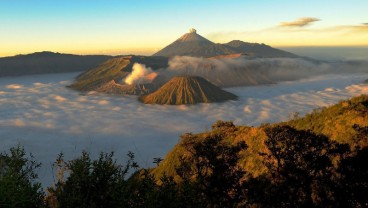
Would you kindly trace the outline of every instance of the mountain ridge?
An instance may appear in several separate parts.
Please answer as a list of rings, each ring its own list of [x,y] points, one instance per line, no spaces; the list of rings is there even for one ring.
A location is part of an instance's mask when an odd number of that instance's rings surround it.
[[[179,56],[184,56],[205,57],[207,58],[217,56],[235,54],[239,53],[243,53],[253,57],[284,57],[295,58],[300,57],[289,52],[274,48],[270,46],[264,44],[252,43],[245,42],[238,40],[234,40],[227,43],[222,44],[213,42],[199,35],[195,29],[190,29],[189,33],[186,33],[176,40],[151,56],[164,56],[168,57]]]
[[[102,62],[112,58],[112,56],[102,55],[78,55],[58,53],[47,51],[37,52],[29,54],[23,54],[12,56],[4,57],[0,58],[0,76],[17,76],[35,74],[54,73],[58,73],[75,72],[84,71],[96,66]]]

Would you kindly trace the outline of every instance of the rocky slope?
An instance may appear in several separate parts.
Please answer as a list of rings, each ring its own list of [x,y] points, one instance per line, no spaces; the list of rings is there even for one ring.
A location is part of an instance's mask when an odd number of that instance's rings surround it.
[[[190,104],[203,103],[220,102],[228,100],[236,100],[237,96],[223,90],[201,77],[183,76],[179,76],[173,78],[156,91],[148,95],[141,97],[140,101],[147,104],[162,104],[173,105]]]
[[[141,95],[146,94],[151,91],[156,89],[149,85],[133,85],[131,86],[123,84],[122,81],[132,70],[133,64],[137,62],[145,65],[154,69],[157,69],[167,67],[168,59],[164,57],[156,57],[134,56],[120,56],[108,60],[103,63],[97,67],[89,70],[81,74],[77,77],[75,81],[70,87],[77,90],[82,91],[95,91],[104,92],[112,94],[128,94]]]
[[[207,57],[226,55],[239,53],[243,53],[251,57],[286,57],[295,58],[299,56],[288,52],[273,48],[269,46],[264,44],[252,43],[247,43],[242,41],[236,40],[230,42],[225,44],[217,44],[212,42],[198,34],[195,29],[191,29],[191,30],[172,43],[156,53],[152,56],[164,56],[168,57],[179,56]]]

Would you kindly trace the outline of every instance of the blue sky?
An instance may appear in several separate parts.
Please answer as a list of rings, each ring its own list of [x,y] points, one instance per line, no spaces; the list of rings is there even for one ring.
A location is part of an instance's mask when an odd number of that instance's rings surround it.
[[[150,53],[172,42],[193,27],[203,36],[215,42],[225,42],[236,39],[252,42],[263,42],[275,46],[328,46],[339,45],[368,46],[368,26],[361,23],[368,23],[368,0],[325,0],[293,1],[289,0],[277,1],[266,0],[254,1],[226,1],[220,0],[204,1],[146,1],[140,0],[132,1],[62,0],[43,1],[39,0],[0,0],[0,56],[46,50],[75,53],[117,53],[125,52]],[[280,28],[280,22],[292,22],[305,17],[316,18],[320,21],[310,22],[305,26],[293,28]]]

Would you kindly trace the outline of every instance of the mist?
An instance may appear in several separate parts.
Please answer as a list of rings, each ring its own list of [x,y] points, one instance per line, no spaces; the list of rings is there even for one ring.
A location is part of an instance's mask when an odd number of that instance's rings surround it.
[[[309,60],[311,59],[295,58],[249,58],[245,57],[216,59],[214,58],[203,58],[178,56],[170,59],[167,68],[155,70],[161,78],[163,77],[167,80],[175,76],[181,75],[200,76],[207,79],[214,84],[221,87],[230,87],[245,86],[277,83],[283,81],[291,81],[320,75],[329,74],[364,73],[368,72],[368,62],[364,61],[336,61],[332,62]],[[137,73],[136,80],[143,79],[148,72],[146,73]],[[141,78],[137,76],[142,75]]]

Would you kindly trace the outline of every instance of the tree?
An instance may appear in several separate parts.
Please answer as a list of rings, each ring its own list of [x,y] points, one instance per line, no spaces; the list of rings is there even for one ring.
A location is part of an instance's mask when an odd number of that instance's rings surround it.
[[[183,179],[184,183],[190,184],[195,192],[196,199],[200,201],[205,205],[209,207],[232,207],[243,200],[244,192],[243,185],[241,179],[245,176],[245,172],[237,165],[240,158],[239,153],[247,148],[246,144],[244,142],[240,142],[234,145],[226,141],[223,135],[219,133],[207,135],[204,139],[197,138],[197,136],[190,134],[183,135],[183,145],[185,149],[189,154],[186,154],[180,158],[180,163],[176,170],[177,174]]]
[[[55,165],[62,174],[60,175],[69,174],[65,181],[59,176],[55,187],[51,187],[48,189],[49,193],[49,204],[52,204],[57,207],[122,207],[126,202],[126,182],[125,178],[131,168],[137,168],[138,166],[134,160],[134,154],[129,152],[128,156],[129,158],[125,166],[120,166],[113,157],[115,153],[100,153],[98,160],[91,160],[89,153],[83,151],[81,157],[65,162],[61,153],[55,164]]]
[[[306,207],[319,206],[332,206],[335,202],[335,196],[336,184],[334,178],[335,168],[332,159],[340,156],[342,157],[350,152],[348,145],[340,145],[331,141],[325,136],[321,135],[317,135],[309,131],[297,130],[289,126],[277,126],[264,129],[268,138],[265,142],[269,150],[269,154],[262,154],[265,160],[265,163],[269,170],[269,177],[265,177],[257,179],[260,185],[260,187],[254,189],[257,193],[264,192],[263,200],[259,198],[252,198],[265,206],[297,207],[306,206]],[[253,193],[251,198],[258,194]]]
[[[364,148],[359,150],[353,155],[342,160],[338,170],[341,175],[340,187],[339,188],[339,194],[337,197],[339,201],[338,205],[341,207],[368,207],[368,168],[367,164],[368,158],[368,148]]]
[[[26,153],[23,147],[19,146],[10,148],[9,153],[0,153],[0,207],[7,207],[11,208],[15,207],[24,208],[28,207],[32,208],[37,207],[44,207],[44,192],[42,191],[41,184],[37,182],[38,176],[36,172],[41,164],[37,162],[31,154],[27,157]]]

